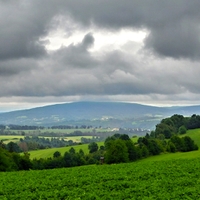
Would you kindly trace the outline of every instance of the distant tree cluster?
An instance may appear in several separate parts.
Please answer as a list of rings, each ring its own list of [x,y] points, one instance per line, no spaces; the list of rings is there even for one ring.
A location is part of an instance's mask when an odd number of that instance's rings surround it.
[[[10,125],[8,126],[10,130],[34,130],[43,129],[46,127],[41,126],[37,126],[23,125]]]
[[[57,137],[48,138],[33,136],[25,136],[24,139],[20,139],[20,141],[19,146],[21,142],[22,143],[26,143],[29,151],[32,150],[41,149],[57,147],[62,147],[66,146],[70,144],[71,145],[73,145],[77,144],[72,141],[65,141],[62,137],[61,139]]]
[[[151,136],[157,138],[164,136],[167,140],[168,139],[174,135],[187,133],[186,132],[187,130],[192,129],[200,128],[200,116],[195,114],[190,117],[185,117],[181,115],[176,114],[168,118],[163,119],[156,127],[155,131],[153,131],[151,132]]]

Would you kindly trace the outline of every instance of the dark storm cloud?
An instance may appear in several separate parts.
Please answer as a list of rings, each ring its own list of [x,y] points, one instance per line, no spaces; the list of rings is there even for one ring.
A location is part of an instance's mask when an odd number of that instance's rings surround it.
[[[6,96],[31,97],[57,96],[118,95],[145,95],[151,98],[160,99],[159,95],[166,95],[170,100],[170,95],[177,97],[185,92],[199,94],[199,79],[200,67],[198,61],[200,57],[200,0],[178,0],[174,1],[154,0],[127,0],[123,1],[115,0],[98,0],[94,1],[88,0],[32,0],[28,1],[24,0],[6,1],[0,0],[0,84],[4,86],[0,90],[0,97]],[[92,47],[95,46],[95,32],[110,32],[114,33],[126,28],[133,30],[143,30],[149,32],[142,44],[127,41],[125,46],[110,47],[92,51]],[[63,45],[58,49],[52,51],[46,49],[45,45],[48,41],[48,36],[60,29],[66,31],[66,39],[73,35],[76,30],[85,34],[80,42]]]
[[[21,60],[17,60],[1,61],[0,64],[0,79],[11,76],[9,77],[13,78],[11,77],[14,76],[21,74],[19,73],[29,72],[33,69],[37,69],[35,61],[33,60],[19,59]]]
[[[64,66],[68,68],[74,67],[77,68],[87,68],[94,67],[97,65],[97,61],[93,58],[90,52],[88,51],[90,47],[92,47],[94,43],[94,38],[91,33],[87,33],[89,34],[86,34],[81,42],[75,45],[74,44],[70,44],[70,45],[66,47],[64,46],[62,47],[54,53],[52,55],[52,59],[57,61],[58,62],[57,66],[61,65],[61,69]]]
[[[39,1],[33,1],[35,2],[18,0],[14,1],[0,1],[0,45],[1,43],[0,52],[0,60],[10,59],[30,57],[38,57],[43,56],[46,52],[42,41],[41,43],[39,38],[48,33],[47,32],[47,28],[48,23],[51,19],[54,13],[53,8],[49,10],[47,6],[44,6],[44,4],[40,4]]]
[[[84,0],[80,3],[76,0],[67,2],[67,9],[73,18],[89,26],[91,22],[101,27],[111,29],[119,29],[127,27],[138,29],[144,28],[149,30],[150,34],[147,38],[145,47],[153,49],[157,53],[161,55],[176,58],[184,57],[193,59],[199,57],[200,43],[199,36],[200,38],[200,14],[199,10],[200,6],[200,1],[196,0],[189,1],[185,0],[168,1],[160,0],[153,0],[145,1],[147,0],[121,1],[117,0],[97,1],[90,1]]]
[[[57,0],[59,1],[48,0],[38,1],[40,0],[30,1],[17,0],[19,1],[0,1],[0,21],[1,33],[0,42],[1,46],[0,51],[0,59],[5,59],[23,57],[35,57],[42,56],[45,52],[44,45],[40,42],[40,38],[46,35],[50,29],[56,28],[57,24],[51,24],[52,20],[57,16],[63,16],[62,23],[71,18],[84,26],[94,25],[101,28],[114,29],[120,29],[128,27],[135,29],[148,29],[150,33],[146,40],[146,48],[149,48],[161,55],[175,58],[179,58],[183,57],[192,59],[200,56],[199,50],[200,50],[199,30],[200,26],[200,14],[199,9],[200,5],[200,1],[196,0],[178,0],[174,1],[154,0],[136,0],[132,1],[128,0],[123,1],[115,0],[92,1],[88,0],[76,0],[72,1],[68,0]]]

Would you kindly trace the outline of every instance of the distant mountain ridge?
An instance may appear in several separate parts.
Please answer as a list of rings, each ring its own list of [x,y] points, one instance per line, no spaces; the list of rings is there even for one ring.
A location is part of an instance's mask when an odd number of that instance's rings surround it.
[[[75,124],[88,123],[87,125],[115,126],[130,127],[134,127],[138,124],[138,128],[143,128],[140,126],[144,126],[149,123],[149,126],[155,126],[161,119],[174,114],[180,114],[185,116],[189,116],[193,114],[200,114],[200,106],[192,106],[170,107],[160,107],[144,105],[133,103],[109,102],[74,102],[72,103],[68,103],[51,105],[29,109],[24,110],[14,111],[4,113],[0,113],[0,124],[33,125],[49,126],[56,125],[70,124],[74,125]],[[144,120],[144,125],[140,124]]]

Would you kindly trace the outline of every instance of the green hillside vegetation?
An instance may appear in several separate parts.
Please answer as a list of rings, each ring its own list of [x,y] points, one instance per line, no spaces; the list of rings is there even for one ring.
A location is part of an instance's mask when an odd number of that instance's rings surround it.
[[[200,129],[190,129],[192,130],[187,130],[186,134],[180,135],[183,136],[188,136],[192,138],[199,147],[200,147]]]
[[[0,199],[45,199],[137,199],[199,199],[200,194],[199,190],[200,184],[199,180],[200,174],[200,150],[185,152],[188,143],[194,145],[200,146],[200,129],[188,129],[185,134],[173,131],[170,138],[166,140],[162,135],[155,135],[154,132],[148,134],[143,138],[137,138],[137,144],[135,144],[135,148],[143,149],[147,148],[149,153],[153,153],[156,148],[152,149],[152,145],[160,144],[162,140],[166,146],[164,150],[157,155],[151,154],[146,157],[142,157],[134,162],[131,162],[130,152],[132,141],[129,140],[127,135],[115,135],[106,139],[105,143],[98,143],[98,145],[105,144],[106,154],[108,150],[115,157],[115,152],[119,151],[124,153],[116,157],[121,162],[129,162],[111,165],[106,164],[100,165],[90,165],[77,167],[64,168],[48,170],[35,170],[14,172],[0,172],[1,179],[0,186]],[[11,153],[0,147],[0,162],[5,162],[3,166],[12,167],[14,163],[12,159],[15,158],[15,168],[20,167],[18,170],[22,169],[26,170],[33,166],[28,154],[21,156],[15,153]],[[64,153],[64,158],[66,158],[66,164],[72,163],[77,160],[69,160],[85,153],[80,151],[77,154],[73,146],[69,151]],[[86,144],[89,154],[85,157],[93,162],[94,157],[100,155],[98,151],[94,150],[95,145],[91,144],[89,150]],[[60,156],[51,159],[40,159],[34,164],[45,161],[48,167],[54,167],[52,161],[62,161]],[[174,143],[175,148],[174,154],[167,151],[170,143]],[[183,146],[176,146],[177,141],[181,142]],[[105,160],[108,163],[112,163],[113,159]],[[8,168],[1,168],[2,171],[6,171]],[[183,147],[183,152],[178,151]],[[109,158],[108,153],[105,157]],[[101,152],[105,152],[101,148]],[[11,171],[14,169],[10,168]]]
[[[65,152],[70,150],[71,146],[67,147],[55,148],[40,150],[31,151],[29,152],[30,156],[31,159],[36,158],[36,159],[43,158],[50,158],[50,157],[52,158],[55,151],[58,151],[62,154],[60,155],[64,155]],[[78,152],[82,149],[83,150],[85,154],[89,153],[88,144],[83,144],[79,145],[76,145],[72,147],[74,148],[76,152]],[[138,138],[139,137],[135,137],[130,139],[135,143],[137,142]],[[99,147],[104,145],[104,142],[97,142],[97,143]]]
[[[5,144],[1,142],[3,148],[9,152],[5,153],[13,163],[11,166],[17,166],[8,170],[17,170],[30,168],[31,169],[49,169],[66,167],[70,167],[93,164],[99,164],[103,162],[108,164],[132,162],[145,158],[167,153],[188,152],[198,150],[198,146],[191,137],[187,135],[183,136],[187,129],[192,129],[200,127],[200,117],[195,115],[186,118],[180,115],[173,115],[172,117],[164,119],[156,127],[156,129],[149,134],[147,133],[145,137],[140,137],[135,141],[133,142],[128,135],[124,134],[116,133],[112,136],[107,137],[104,143],[98,145],[94,140],[87,146],[82,146],[83,150],[79,145],[72,147],[69,142],[66,143],[64,139],[60,140],[56,138],[52,138],[51,140],[34,136],[33,137],[25,136],[18,145],[12,142]],[[20,149],[30,149],[45,148],[45,145],[51,149],[40,151],[36,151],[31,155],[26,153],[26,155],[28,166],[21,166],[20,159],[22,159],[13,157],[13,152],[20,152]],[[51,148],[58,145],[60,147],[69,146],[68,148],[58,149]],[[178,136],[182,134],[182,137]]]
[[[200,178],[200,161],[199,157],[194,159],[182,159],[162,161],[150,161],[146,162],[145,159],[141,161],[137,162],[112,165],[97,165],[47,170],[27,171],[0,173],[1,178],[0,185],[0,199],[6,199],[13,200],[18,199],[22,200],[29,199],[50,199],[54,200],[67,199],[72,200],[77,199],[90,200],[94,199],[101,200],[114,199],[118,200],[125,199],[136,199],[140,200],[151,199],[161,199],[165,200],[170,199],[199,199],[200,194],[199,190],[200,186],[199,176]]]

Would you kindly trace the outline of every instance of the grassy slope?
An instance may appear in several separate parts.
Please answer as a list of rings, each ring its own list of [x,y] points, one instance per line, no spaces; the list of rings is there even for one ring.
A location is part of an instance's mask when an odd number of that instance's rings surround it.
[[[57,151],[59,151],[61,154],[62,155],[71,148],[71,146],[69,147],[55,148],[40,150],[32,151],[28,152],[30,153],[30,157],[31,159],[38,158],[36,159],[43,158],[47,158],[52,157],[54,152]],[[80,145],[77,145],[72,147],[76,150],[77,153],[81,148],[86,154],[89,153],[88,146],[88,145],[89,144],[84,144]],[[104,145],[104,142],[97,142],[98,146]],[[132,138],[132,141],[135,142],[136,142],[138,138]]]
[[[70,146],[68,147],[55,148],[40,150],[32,151],[28,152],[30,153],[30,157],[31,159],[38,158],[36,159],[42,158],[46,158],[53,157],[53,155],[55,151],[59,151],[63,156],[66,151],[70,151],[68,150],[73,146]],[[89,153],[88,146],[88,144],[83,144],[81,145],[77,145],[72,147],[76,150],[77,153],[81,148],[85,153]],[[104,144],[104,142],[97,142],[98,146],[100,146]]]
[[[200,180],[199,182],[200,173],[199,169],[200,165],[200,158],[190,159],[190,161],[183,159],[165,161],[137,162],[112,165],[97,165],[68,168],[64,168],[51,170],[33,171],[25,171],[5,173],[0,173],[1,180],[0,183],[0,199],[12,200],[17,199],[23,200],[32,199],[50,199],[54,200],[65,199],[71,200],[78,199],[90,200],[94,199],[99,200],[116,199],[114,200],[131,199],[143,200],[166,199],[199,199],[200,195],[199,189],[200,187]]]
[[[200,149],[200,129],[196,129],[192,130],[188,130],[186,134],[182,135],[185,136],[190,136],[195,142],[198,146]]]
[[[179,159],[192,159],[200,157],[200,129],[195,129],[193,130],[188,130],[186,134],[181,135],[181,137],[188,136],[192,138],[198,146],[199,148],[199,150],[190,152],[184,152],[186,153],[181,152],[173,153],[168,153],[155,156],[149,157],[145,159],[141,160],[141,162],[156,161],[170,160]]]

